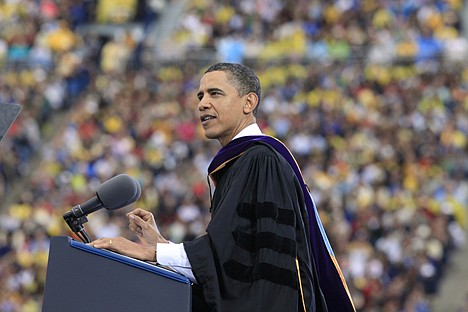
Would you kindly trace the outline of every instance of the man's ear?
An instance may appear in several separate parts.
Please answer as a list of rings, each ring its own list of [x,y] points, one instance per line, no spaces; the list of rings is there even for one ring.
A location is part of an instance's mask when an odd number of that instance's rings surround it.
[[[251,92],[246,97],[246,99],[244,105],[243,110],[245,114],[249,114],[253,112],[257,106],[258,104],[258,97],[255,93]]]

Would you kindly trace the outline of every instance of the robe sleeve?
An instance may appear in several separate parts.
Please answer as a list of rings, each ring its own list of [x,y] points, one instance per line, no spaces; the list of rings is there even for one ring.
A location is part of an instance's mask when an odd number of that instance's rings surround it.
[[[208,226],[206,235],[184,244],[194,274],[203,291],[205,301],[213,311],[303,311],[305,307],[308,312],[314,306],[313,273],[308,255],[307,241],[303,219],[304,207],[301,189],[290,167],[282,157],[261,143],[249,149],[240,157],[224,168],[219,174],[212,205],[212,218]],[[303,275],[299,283],[297,266],[301,262],[300,273]]]

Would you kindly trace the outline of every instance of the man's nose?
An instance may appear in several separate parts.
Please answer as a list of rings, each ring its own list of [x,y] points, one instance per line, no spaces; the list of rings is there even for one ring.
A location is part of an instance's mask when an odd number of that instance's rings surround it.
[[[205,110],[205,109],[209,108],[210,104],[208,99],[205,97],[204,97],[200,99],[198,103],[198,110],[201,111]]]

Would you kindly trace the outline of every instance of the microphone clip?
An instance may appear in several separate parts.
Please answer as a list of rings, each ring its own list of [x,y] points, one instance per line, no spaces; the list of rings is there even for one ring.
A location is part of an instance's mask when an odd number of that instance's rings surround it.
[[[74,216],[74,214],[70,211],[63,215],[63,217],[66,222],[72,231],[85,243],[90,243],[91,241],[83,226],[84,223],[88,222],[86,215],[79,217]]]

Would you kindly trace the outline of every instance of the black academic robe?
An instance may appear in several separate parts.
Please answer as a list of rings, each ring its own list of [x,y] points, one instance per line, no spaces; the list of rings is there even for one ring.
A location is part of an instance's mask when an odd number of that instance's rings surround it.
[[[261,311],[281,312],[292,311],[327,311],[326,304],[318,284],[315,264],[311,253],[310,238],[307,210],[304,203],[304,195],[298,180],[291,167],[279,153],[267,144],[255,143],[242,154],[230,161],[213,175],[216,185],[212,201],[212,216],[205,235],[183,244],[207,306],[198,310],[199,304],[194,301],[194,310],[250,312]]]

